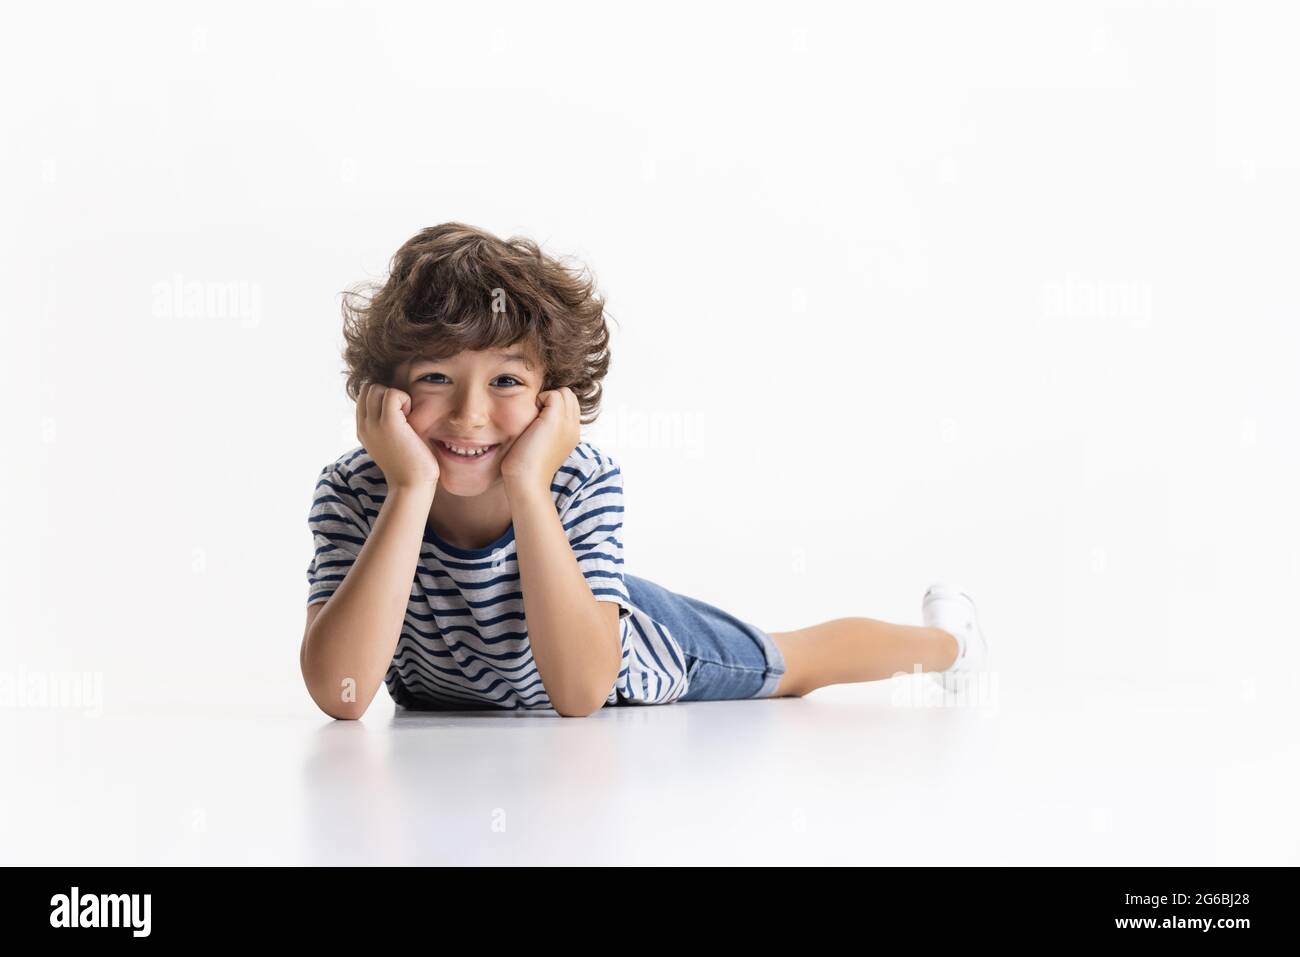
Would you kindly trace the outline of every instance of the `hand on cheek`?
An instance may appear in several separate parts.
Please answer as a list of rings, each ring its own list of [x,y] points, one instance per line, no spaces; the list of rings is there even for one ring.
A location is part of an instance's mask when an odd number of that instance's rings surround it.
[[[580,406],[571,388],[563,387],[556,390],[543,391],[537,397],[539,413],[513,443],[501,465],[502,476],[508,484],[520,487],[549,489],[555,474],[580,441]]]

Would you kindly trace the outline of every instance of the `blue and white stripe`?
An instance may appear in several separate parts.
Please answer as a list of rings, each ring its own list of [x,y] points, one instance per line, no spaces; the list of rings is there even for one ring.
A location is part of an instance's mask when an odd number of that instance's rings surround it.
[[[533,660],[527,634],[513,526],[497,541],[479,550],[451,547],[426,526],[401,634],[385,682],[395,702],[406,707],[418,707],[538,709],[552,707]],[[659,704],[675,701],[686,689],[684,653],[665,627],[631,604],[623,575],[623,483],[619,464],[587,442],[580,442],[557,472],[550,487],[559,518],[595,598],[618,603],[623,667],[605,703],[614,704],[620,697],[632,703]],[[387,491],[382,472],[364,448],[358,447],[324,468],[318,478],[309,519],[315,550],[307,572],[310,604],[327,600],[341,584],[377,519]]]

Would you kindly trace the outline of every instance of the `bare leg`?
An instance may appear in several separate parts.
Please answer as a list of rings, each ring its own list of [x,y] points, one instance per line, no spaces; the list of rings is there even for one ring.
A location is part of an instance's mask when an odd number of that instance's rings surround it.
[[[916,664],[924,671],[940,671],[952,664],[959,648],[953,635],[936,628],[893,624],[868,618],[851,617],[838,619],[785,633],[769,633],[785,656],[786,670],[773,696],[799,696],[826,685],[880,680],[901,672],[912,673]]]

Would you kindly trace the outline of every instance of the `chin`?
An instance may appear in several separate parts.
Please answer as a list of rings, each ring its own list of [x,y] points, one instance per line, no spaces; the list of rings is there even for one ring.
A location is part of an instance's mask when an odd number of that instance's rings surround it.
[[[454,495],[463,496],[474,496],[486,491],[501,479],[499,471],[476,477],[454,476],[444,473],[439,474],[438,485]]]

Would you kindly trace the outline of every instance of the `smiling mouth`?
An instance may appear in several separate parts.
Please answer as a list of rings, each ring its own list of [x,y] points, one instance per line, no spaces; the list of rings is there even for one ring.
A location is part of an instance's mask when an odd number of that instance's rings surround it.
[[[485,446],[465,451],[458,451],[458,447],[454,447],[440,439],[435,441],[435,445],[451,457],[464,461],[473,461],[490,457],[499,446],[499,444]]]

